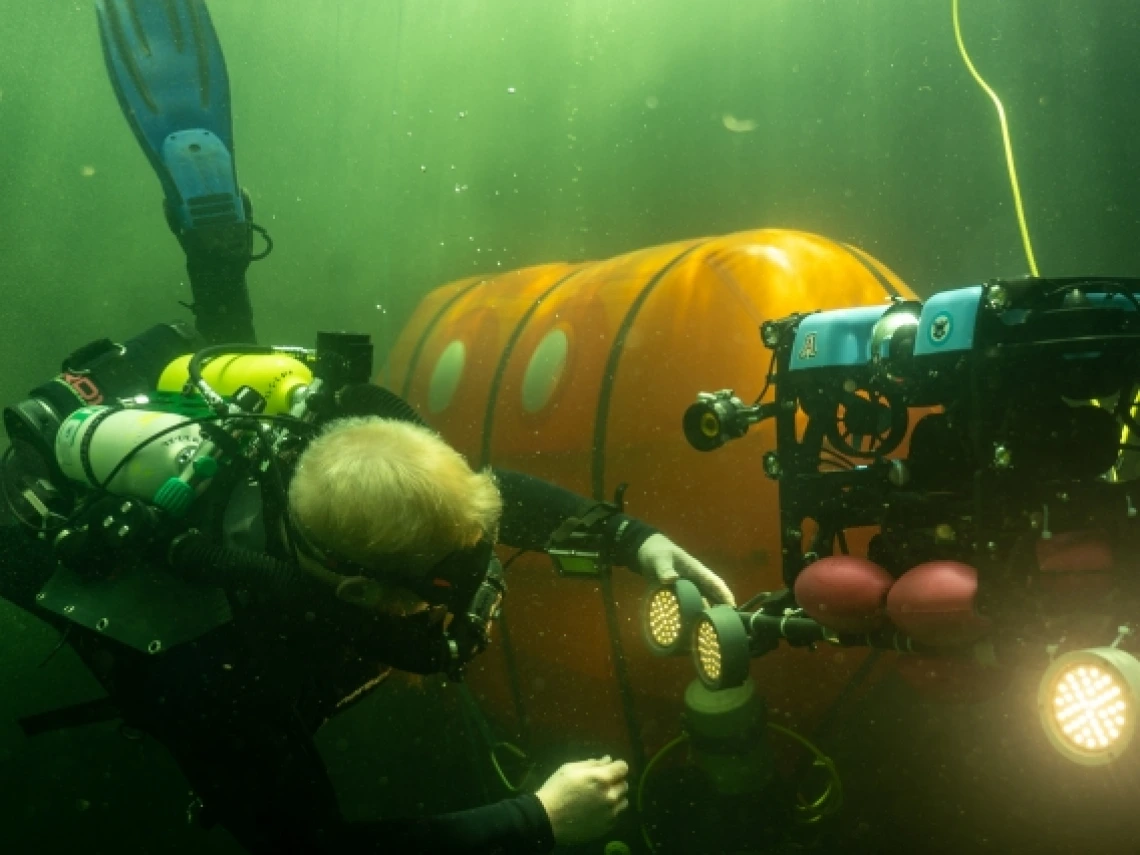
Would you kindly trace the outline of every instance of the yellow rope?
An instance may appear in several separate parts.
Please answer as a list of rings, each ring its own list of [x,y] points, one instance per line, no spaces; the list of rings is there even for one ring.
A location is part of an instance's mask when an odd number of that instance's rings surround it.
[[[1000,99],[980,75],[972,63],[968,54],[962,37],[959,20],[959,0],[952,0],[953,25],[958,47],[964,62],[969,71],[978,84],[994,102],[999,118],[1008,170],[1021,234],[1030,272],[1035,277],[1039,276],[1027,225],[1018,182],[1010,134],[1004,108]]]

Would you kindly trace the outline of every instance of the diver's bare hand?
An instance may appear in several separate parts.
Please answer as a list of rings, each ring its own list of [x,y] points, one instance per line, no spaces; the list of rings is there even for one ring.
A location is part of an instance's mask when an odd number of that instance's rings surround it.
[[[564,764],[541,787],[536,794],[549,817],[555,840],[559,844],[574,844],[592,840],[606,833],[612,826],[617,816],[628,808],[628,765],[622,760],[613,761],[608,757]]]
[[[735,598],[723,580],[703,564],[660,533],[655,533],[645,540],[638,552],[637,559],[642,575],[663,584],[667,583],[679,577],[692,581],[709,602],[735,605]]]

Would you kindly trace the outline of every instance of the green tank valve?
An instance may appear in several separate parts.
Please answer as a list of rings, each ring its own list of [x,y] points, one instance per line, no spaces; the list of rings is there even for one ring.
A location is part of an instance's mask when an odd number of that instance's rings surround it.
[[[188,510],[194,499],[194,489],[177,477],[171,477],[159,488],[154,498],[154,504],[174,516],[182,516]]]
[[[197,458],[193,461],[192,466],[194,474],[199,478],[204,480],[209,479],[215,476],[219,468],[218,461],[213,456],[205,455]]]

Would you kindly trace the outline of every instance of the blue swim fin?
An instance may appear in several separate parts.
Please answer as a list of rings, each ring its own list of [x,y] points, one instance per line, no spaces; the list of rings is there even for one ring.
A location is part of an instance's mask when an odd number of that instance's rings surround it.
[[[273,247],[266,231],[253,223],[249,197],[241,191],[236,177],[228,76],[222,51],[204,0],[96,0],[96,9],[105,61],[118,101],[163,187],[166,219],[186,254],[196,326],[208,343],[255,342],[250,300],[244,276],[251,261],[265,257]],[[251,251],[254,230],[264,237],[267,248],[257,256]]]
[[[95,0],[105,62],[122,109],[161,182],[166,200],[166,213],[172,229],[180,236],[206,227],[245,222],[250,219],[236,178],[228,76],[222,51],[204,0]]]

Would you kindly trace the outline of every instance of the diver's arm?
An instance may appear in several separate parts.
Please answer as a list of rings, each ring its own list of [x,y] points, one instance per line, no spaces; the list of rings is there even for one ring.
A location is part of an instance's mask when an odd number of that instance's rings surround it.
[[[474,853],[497,852],[523,855],[552,852],[555,842],[548,817],[538,798],[531,793],[477,808],[415,820],[395,820],[349,823],[337,851],[367,853],[395,852],[434,855],[438,853]]]
[[[666,583],[679,576],[691,580],[711,602],[733,604],[735,600],[730,589],[720,577],[653,527],[632,517],[616,513],[603,521],[604,530],[614,545],[614,561],[659,583]],[[556,529],[568,518],[581,515],[591,504],[585,499],[548,482],[517,472],[495,469],[494,474],[504,501],[500,539],[505,544],[531,550],[543,550]]]
[[[159,738],[171,752],[202,804],[200,818],[208,825],[221,824],[252,854],[268,855],[286,852],[302,855],[363,855],[367,853],[405,853],[417,855],[500,852],[512,855],[537,855],[554,849],[553,833],[545,810],[535,795],[524,795],[474,809],[420,818],[348,822],[341,814],[334,789],[305,722],[289,708],[257,697],[256,691],[237,697],[224,686],[216,696],[224,702],[213,712],[201,705],[196,681],[186,681],[180,668],[168,671],[169,687],[172,696],[188,691],[189,716],[153,704],[139,725]],[[243,680],[236,669],[225,673],[223,679]]]
[[[581,514],[593,504],[589,500],[542,479],[510,470],[494,469],[493,473],[503,499],[500,539],[506,545],[531,550],[543,550],[551,536],[568,518]],[[644,522],[622,514],[614,514],[605,521],[606,532],[615,540],[615,559],[618,564],[632,568],[638,568],[638,550],[657,530]]]

